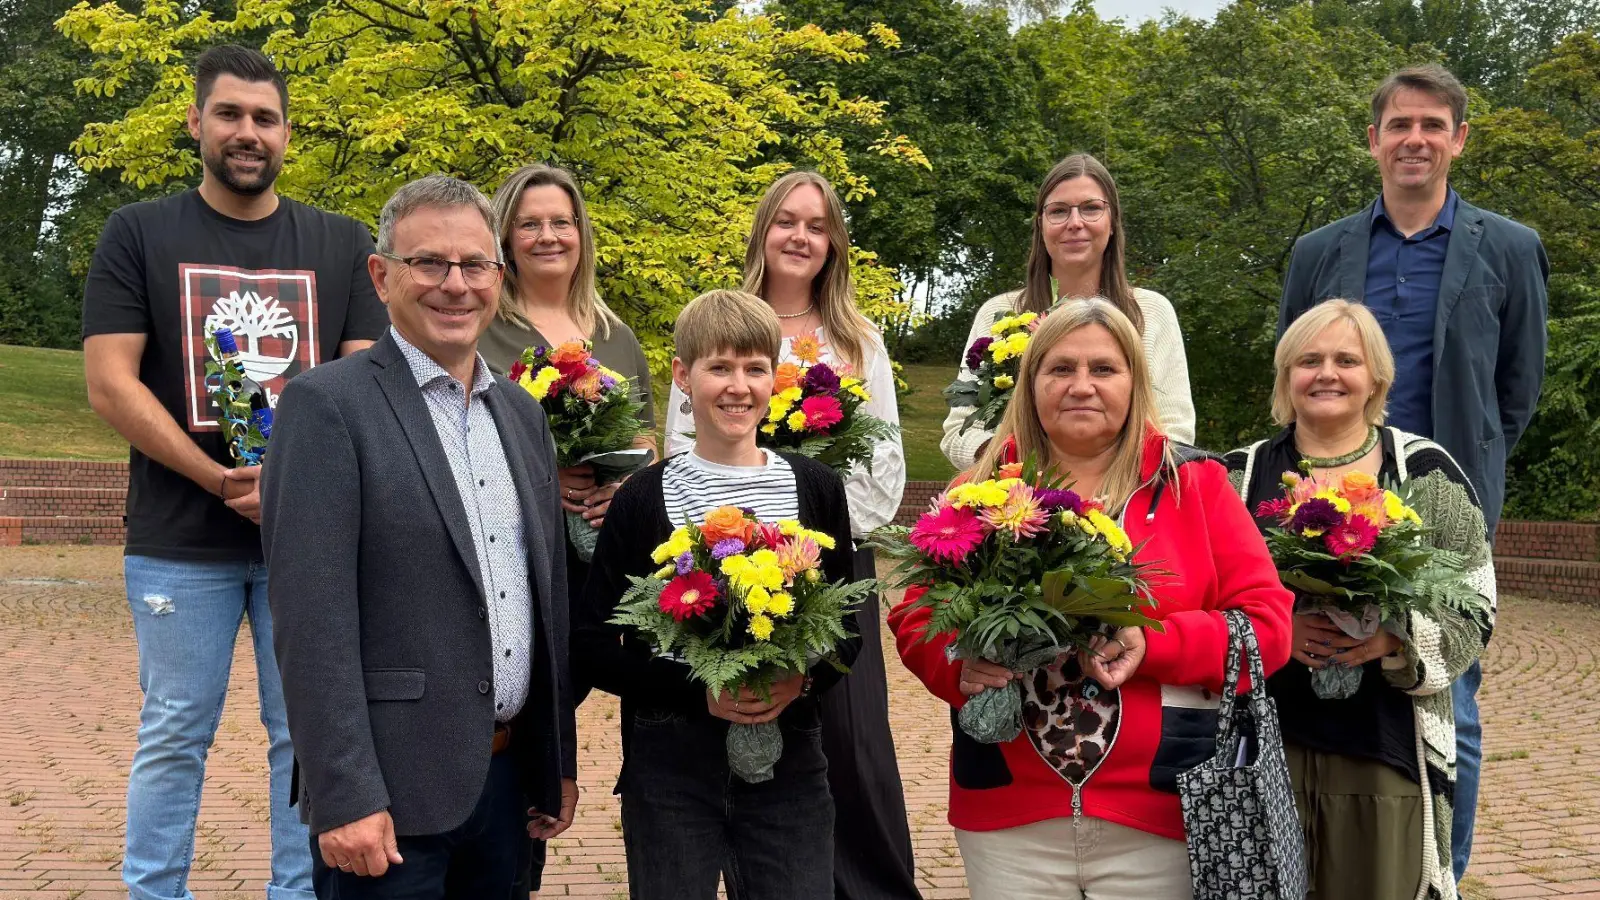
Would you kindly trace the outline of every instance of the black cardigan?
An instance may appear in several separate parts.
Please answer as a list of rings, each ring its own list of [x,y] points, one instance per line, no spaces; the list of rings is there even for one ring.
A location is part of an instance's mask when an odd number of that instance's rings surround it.
[[[667,517],[662,486],[666,460],[634,473],[615,494],[608,509],[581,600],[574,601],[571,656],[575,679],[581,691],[594,687],[621,697],[623,750],[626,755],[633,716],[640,707],[681,714],[691,719],[716,720],[707,709],[706,686],[692,679],[685,664],[655,657],[650,647],[630,629],[609,623],[617,603],[629,587],[628,576],[645,576],[661,567],[650,559],[654,549],[669,538],[675,526]],[[801,525],[834,537],[838,546],[821,554],[822,575],[829,582],[854,580],[847,501],[841,477],[829,467],[802,456],[780,453],[794,471]],[[811,667],[812,693],[793,702],[780,717],[783,722],[800,727],[814,727],[820,721],[815,697],[841,679],[841,672],[823,660]],[[837,656],[848,667],[861,649],[853,615],[845,621],[849,637],[838,645]]]

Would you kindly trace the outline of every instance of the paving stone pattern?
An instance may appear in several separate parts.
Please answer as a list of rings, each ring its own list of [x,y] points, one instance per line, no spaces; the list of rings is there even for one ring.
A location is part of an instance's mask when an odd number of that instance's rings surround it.
[[[125,781],[135,742],[139,702],[136,655],[122,587],[119,550],[100,547],[22,547],[0,550],[0,867],[0,898],[108,900],[125,896],[119,881]],[[1487,773],[1471,898],[1574,897],[1600,900],[1600,672],[1596,671],[1600,608],[1549,602],[1505,600],[1500,629],[1486,662]],[[191,886],[199,900],[261,898],[268,871],[264,732],[256,716],[254,668],[248,640],[240,640],[226,710],[210,758]],[[544,896],[626,897],[618,805],[609,792],[618,767],[617,703],[598,694],[579,713],[584,792],[576,824],[553,845]],[[891,649],[892,708],[924,896],[932,900],[967,897],[958,851],[944,816],[948,716],[895,661]]]

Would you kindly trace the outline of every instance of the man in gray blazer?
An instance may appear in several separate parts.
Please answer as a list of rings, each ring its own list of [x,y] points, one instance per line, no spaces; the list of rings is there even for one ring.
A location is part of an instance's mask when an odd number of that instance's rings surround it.
[[[1377,317],[1394,352],[1397,373],[1388,404],[1388,423],[1438,442],[1457,460],[1480,497],[1491,540],[1504,502],[1506,460],[1537,409],[1544,371],[1549,263],[1537,234],[1530,228],[1465,202],[1447,184],[1451,161],[1463,151],[1467,136],[1466,93],[1455,77],[1438,65],[1412,67],[1391,75],[1374,94],[1368,147],[1382,175],[1382,193],[1370,207],[1299,238],[1294,248],[1280,304],[1279,335],[1298,315],[1327,298],[1345,298],[1365,303]],[[1454,684],[1458,745],[1453,851],[1456,880],[1464,875],[1471,846],[1481,755],[1481,733],[1475,696],[1482,672],[1476,664]]]
[[[570,825],[577,796],[574,712],[568,665],[568,604],[553,442],[542,409],[523,389],[491,375],[476,351],[477,339],[496,315],[503,264],[488,202],[470,183],[432,175],[402,187],[384,207],[369,273],[390,313],[391,328],[371,349],[314,369],[290,383],[281,396],[263,478],[263,540],[268,559],[275,645],[296,752],[299,814],[310,825],[315,887],[319,898],[424,898],[509,896],[525,834],[547,840]]]

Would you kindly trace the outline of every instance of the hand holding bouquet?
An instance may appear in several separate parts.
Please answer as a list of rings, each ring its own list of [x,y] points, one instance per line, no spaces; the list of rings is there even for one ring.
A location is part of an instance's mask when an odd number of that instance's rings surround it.
[[[620,480],[650,462],[650,451],[632,447],[645,428],[637,416],[644,406],[634,398],[631,380],[601,365],[591,352],[589,341],[570,341],[551,349],[530,346],[510,369],[507,376],[530,393],[544,408],[556,446],[557,466],[564,468],[584,464],[594,467],[596,486]],[[591,560],[599,533],[579,513],[566,513],[568,532],[582,560]]]
[[[789,520],[769,525],[730,505],[711,511],[702,522],[682,525],[651,556],[663,568],[647,577],[630,577],[631,586],[620,600],[612,623],[635,628],[659,656],[680,659],[713,696],[748,689],[767,697],[775,683],[807,671],[816,660],[830,660],[842,671],[835,647],[848,636],[845,624],[875,584],[872,580],[829,584],[822,579],[821,553],[836,546],[833,538]],[[755,725],[731,724],[726,744],[731,769],[752,784],[771,779],[784,744],[776,720]]]
[[[861,408],[871,397],[860,379],[820,362],[815,339],[803,336],[795,342],[793,349],[801,363],[785,362],[777,367],[766,423],[760,429],[757,440],[759,446],[796,452],[820,461],[844,475],[862,463],[870,473],[875,441],[894,437],[898,428],[868,414]]]
[[[923,583],[928,589],[913,605],[930,608],[931,617],[923,639],[954,633],[954,652],[964,659],[985,659],[1017,672],[1028,672],[1068,652],[1089,649],[1094,640],[1120,627],[1160,627],[1142,611],[1153,604],[1145,577],[1149,570],[1130,561],[1135,549],[1127,536],[1096,502],[1084,500],[1053,477],[1039,475],[1031,464],[1003,466],[1000,478],[954,486],[938,497],[912,528],[890,526],[876,532],[870,544],[900,562],[891,578],[900,586]],[[988,690],[969,698],[958,715],[962,728],[977,740],[995,744],[1016,738],[1022,728],[1020,685]]]
[[[1042,325],[1042,317],[1032,312],[1000,318],[991,326],[989,336],[979,338],[968,348],[965,360],[967,367],[976,377],[976,384],[961,379],[943,391],[952,406],[970,405],[976,407],[961,426],[963,432],[975,426],[991,432],[997,428],[1013,393],[1020,368],[1020,359],[1032,335]]]
[[[1285,495],[1258,505],[1255,515],[1279,522],[1267,532],[1267,543],[1283,584],[1297,594],[1297,612],[1320,611],[1349,637],[1366,640],[1383,627],[1404,640],[1410,612],[1432,615],[1446,607],[1464,608],[1474,593],[1465,576],[1465,559],[1459,554],[1436,548],[1427,541],[1428,529],[1400,493],[1382,489],[1374,476],[1358,470],[1321,478],[1284,473]],[[1311,673],[1314,691],[1325,700],[1352,697],[1359,687],[1363,670],[1332,663]]]

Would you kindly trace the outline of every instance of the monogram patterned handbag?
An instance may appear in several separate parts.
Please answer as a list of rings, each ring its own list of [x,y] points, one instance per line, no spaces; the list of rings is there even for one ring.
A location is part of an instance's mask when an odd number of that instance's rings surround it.
[[[1241,610],[1227,610],[1230,642],[1219,709],[1215,756],[1177,777],[1187,838],[1194,897],[1198,900],[1303,900],[1307,887],[1303,837],[1293,797],[1274,702],[1268,697],[1258,643],[1250,620]],[[1235,704],[1242,657],[1248,661],[1251,685],[1246,704]]]

